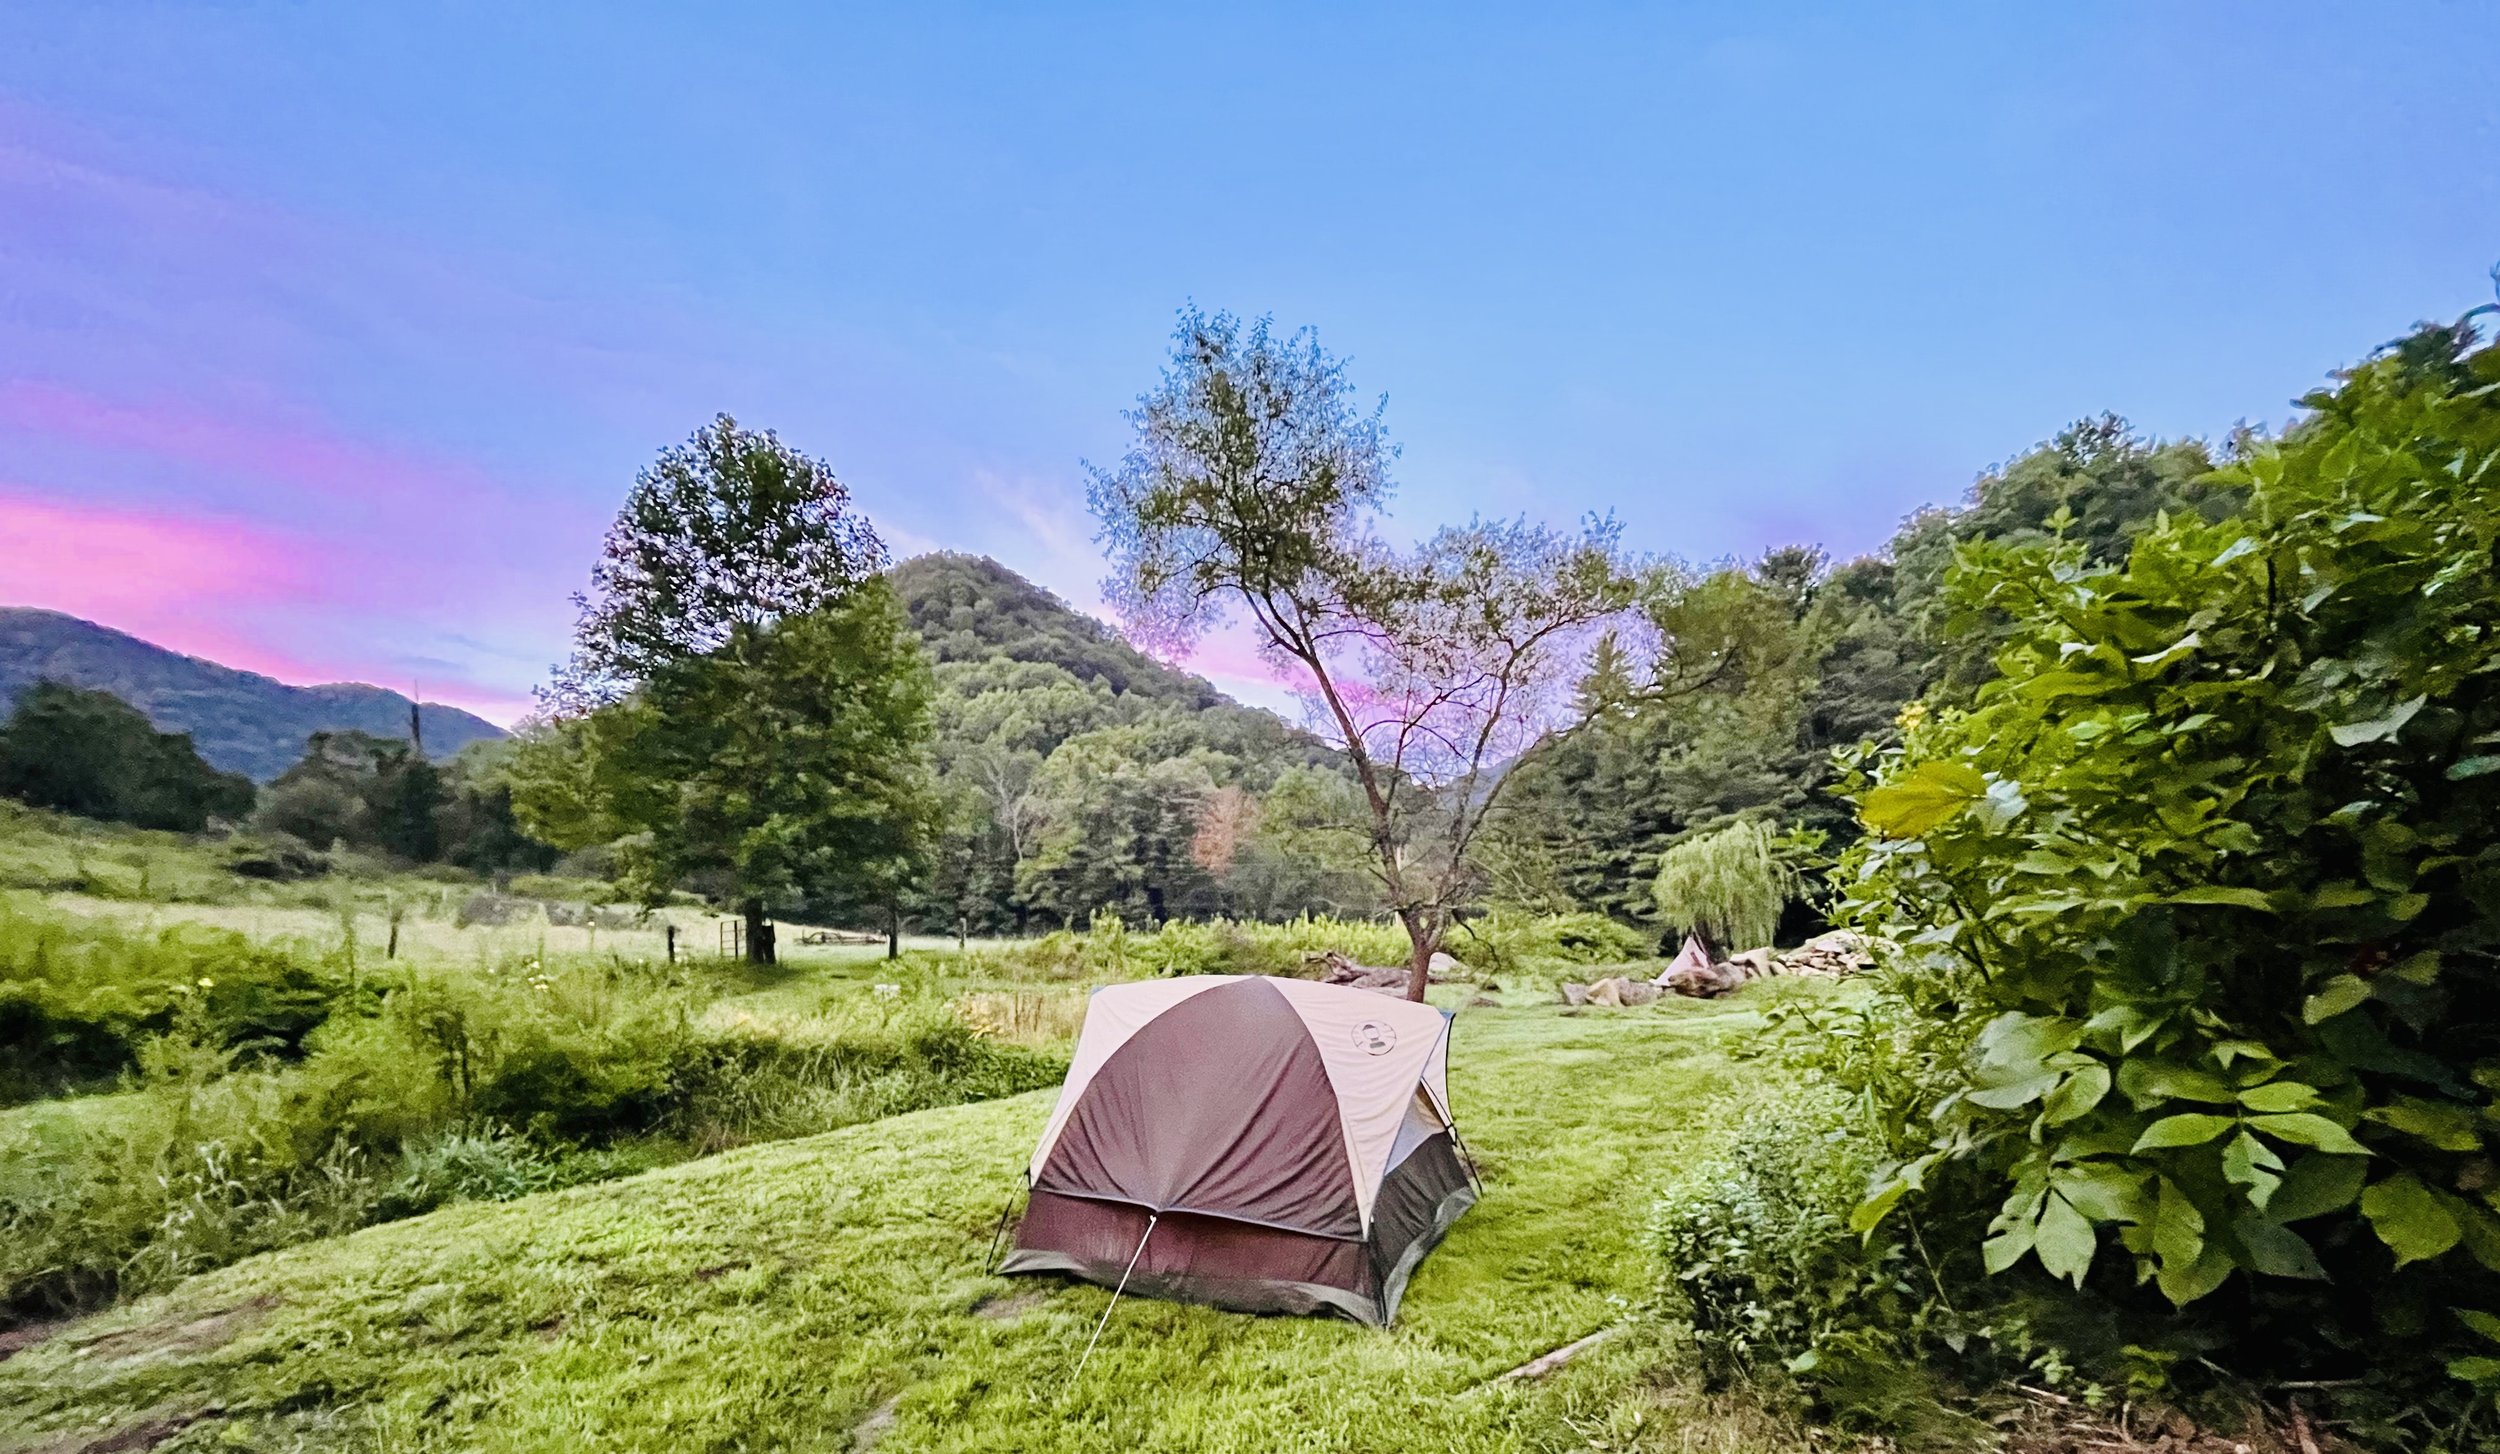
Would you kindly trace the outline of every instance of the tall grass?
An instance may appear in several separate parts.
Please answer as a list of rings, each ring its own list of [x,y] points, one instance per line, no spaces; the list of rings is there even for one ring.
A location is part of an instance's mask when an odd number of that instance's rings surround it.
[[[138,937],[96,924],[16,913],[0,938],[24,951],[6,987],[59,1023],[92,1026],[119,1058],[118,1091],[0,1110],[0,1320],[80,1308],[272,1248],[469,1197],[512,1195],[748,1142],[809,1133],[913,1109],[1035,1088],[1055,1082],[1065,1057],[985,1036],[940,998],[900,997],[790,1024],[706,1026],[697,1017],[717,987],[695,971],[642,962],[517,958],[475,967],[397,965],[344,980],[316,951],[185,931]],[[318,984],[302,1011],[314,1020],[278,1055],[267,1044],[266,992],[219,1001],[242,964],[260,985]],[[114,1012],[69,1017],[92,1001]]]

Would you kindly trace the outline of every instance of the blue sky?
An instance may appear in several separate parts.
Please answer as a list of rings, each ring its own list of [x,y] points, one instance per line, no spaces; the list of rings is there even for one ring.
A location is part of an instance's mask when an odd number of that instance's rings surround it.
[[[0,11],[0,601],[61,607],[283,677],[378,679],[510,717],[557,655],[601,528],[641,463],[722,409],[832,461],[897,548],[984,551],[1090,607],[1098,575],[1079,461],[1118,456],[1121,409],[1152,380],[1182,301],[1315,325],[1364,390],[1388,394],[1405,530],[1472,515],[1619,513],[1634,545],[1708,559],[1806,538],[1851,555],[2073,417],[2110,408],[2163,435],[2286,417],[2290,398],[2411,322],[2485,302],[2500,249],[2500,6],[1179,7],[15,4]],[[1219,647],[1200,664],[1254,696],[1247,659]]]

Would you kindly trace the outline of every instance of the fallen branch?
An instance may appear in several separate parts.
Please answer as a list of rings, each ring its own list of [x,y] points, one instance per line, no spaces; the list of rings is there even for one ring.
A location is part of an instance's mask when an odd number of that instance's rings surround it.
[[[1626,1331],[1622,1325],[1613,1325],[1601,1329],[1499,1375],[1493,1382],[1527,1381],[1542,1378],[1588,1350]]]

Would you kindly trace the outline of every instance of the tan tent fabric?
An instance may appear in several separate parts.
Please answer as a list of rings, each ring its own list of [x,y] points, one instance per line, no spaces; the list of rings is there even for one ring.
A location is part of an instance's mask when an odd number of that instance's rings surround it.
[[[1672,976],[1686,970],[1709,971],[1713,965],[1711,955],[1697,936],[1689,934],[1684,939],[1677,955],[1651,983],[1664,987],[1670,984]]]
[[[1366,991],[1302,980],[1272,980],[1309,1029],[1337,1092],[1364,1225],[1369,1226],[1381,1178],[1413,1093],[1442,1042],[1450,1021],[1435,1007]]]

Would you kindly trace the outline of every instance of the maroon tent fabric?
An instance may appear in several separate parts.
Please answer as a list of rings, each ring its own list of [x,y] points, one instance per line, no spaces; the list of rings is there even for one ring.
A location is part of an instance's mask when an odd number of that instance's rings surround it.
[[[1341,1239],[1360,1236],[1361,1219],[1335,1097],[1317,1049],[1283,997],[1261,979],[1244,979],[1185,1001],[1136,1033],[1097,1071],[1035,1183],[1035,1191],[1122,1202],[1162,1212],[1197,1211],[1240,1221]],[[1207,1095],[1211,1077],[1236,1093]]]
[[[1387,1323],[1415,1266],[1475,1197],[1444,1112],[1423,1078],[1441,1067],[1448,1020],[1440,1012],[1356,990],[1225,976],[1195,983],[1110,988],[1098,994],[1071,1078],[1032,1175],[1032,1196],[1003,1271],[1065,1272],[1159,1296],[1256,1311],[1341,1313],[1368,1323]],[[1313,1027],[1331,1034],[1336,1072]],[[1349,1105],[1350,1092],[1380,1104]]]

